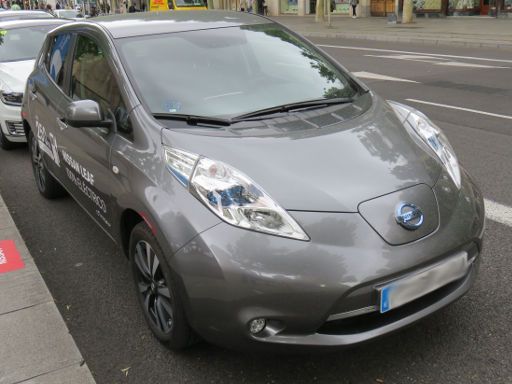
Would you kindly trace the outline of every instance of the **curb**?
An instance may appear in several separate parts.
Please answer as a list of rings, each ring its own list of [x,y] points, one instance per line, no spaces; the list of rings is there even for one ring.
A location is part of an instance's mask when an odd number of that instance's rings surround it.
[[[0,365],[0,384],[95,384],[93,377],[70,333],[60,313],[3,200],[0,194]]]
[[[512,50],[512,44],[508,43],[490,42],[479,42],[463,40],[435,39],[420,37],[407,37],[397,36],[375,35],[358,35],[342,33],[310,32],[304,32],[294,28],[291,26],[287,27],[300,34],[309,38],[339,38],[356,40],[379,41],[393,42],[412,43],[417,43],[427,45],[455,46],[471,48],[491,48],[507,50]]]

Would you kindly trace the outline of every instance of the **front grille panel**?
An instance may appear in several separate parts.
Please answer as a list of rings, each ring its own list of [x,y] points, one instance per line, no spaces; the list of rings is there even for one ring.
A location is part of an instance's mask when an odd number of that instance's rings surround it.
[[[376,329],[409,316],[439,301],[462,285],[469,275],[467,275],[461,279],[448,284],[430,293],[403,306],[385,313],[375,312],[344,319],[328,321],[318,330],[318,333],[324,334],[341,335],[356,334]]]

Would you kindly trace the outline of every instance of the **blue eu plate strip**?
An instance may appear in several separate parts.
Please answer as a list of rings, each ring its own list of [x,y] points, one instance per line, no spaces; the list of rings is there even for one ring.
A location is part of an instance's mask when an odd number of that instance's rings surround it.
[[[381,291],[380,298],[380,313],[384,313],[390,310],[390,306],[389,295],[392,289],[392,287],[390,286],[386,286],[388,287],[384,287]]]

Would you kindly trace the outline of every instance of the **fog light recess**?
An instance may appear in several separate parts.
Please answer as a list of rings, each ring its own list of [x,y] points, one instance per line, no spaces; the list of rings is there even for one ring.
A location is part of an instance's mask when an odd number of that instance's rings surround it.
[[[251,320],[249,323],[249,329],[251,334],[256,334],[260,332],[265,329],[266,325],[266,320],[263,318],[259,318],[257,319]]]

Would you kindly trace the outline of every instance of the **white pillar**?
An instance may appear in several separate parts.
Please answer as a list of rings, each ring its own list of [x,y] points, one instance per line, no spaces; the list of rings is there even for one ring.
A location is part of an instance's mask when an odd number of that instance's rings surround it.
[[[268,7],[269,16],[278,16],[279,14],[279,0],[266,0]]]
[[[298,15],[300,16],[304,16],[306,13],[306,1],[308,0],[298,0]]]

